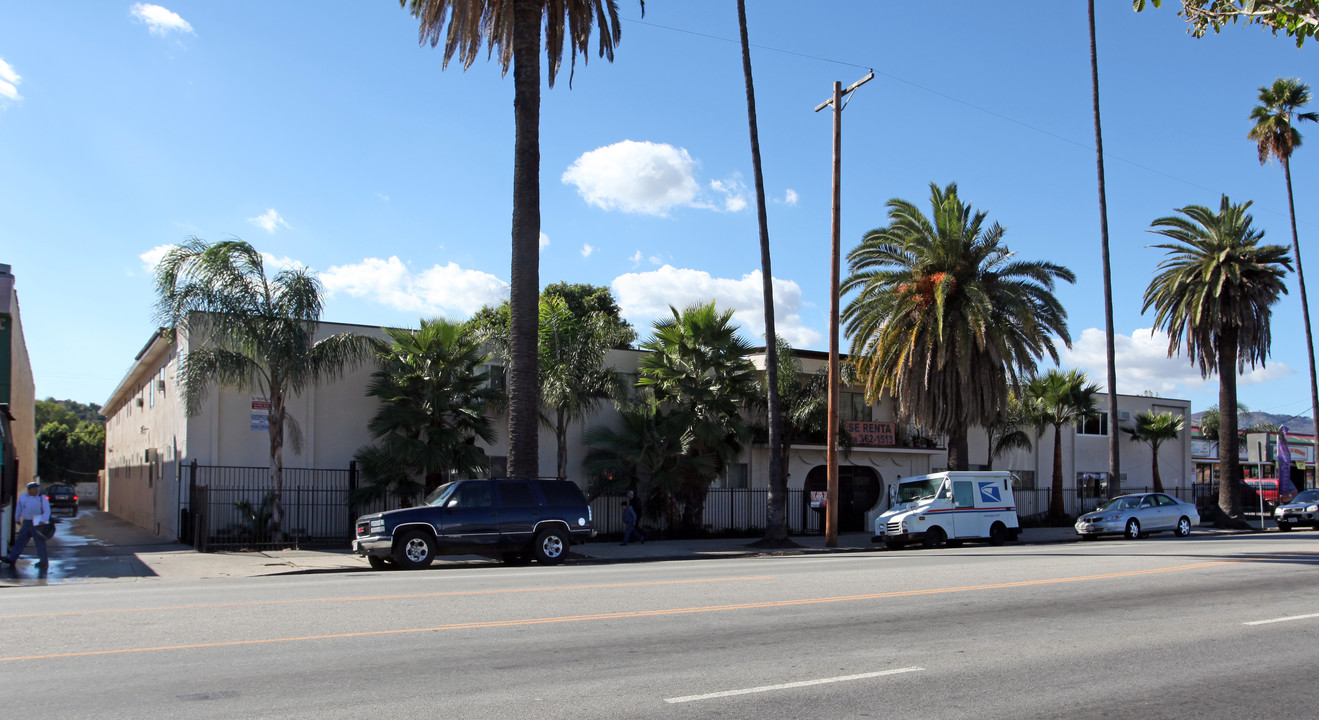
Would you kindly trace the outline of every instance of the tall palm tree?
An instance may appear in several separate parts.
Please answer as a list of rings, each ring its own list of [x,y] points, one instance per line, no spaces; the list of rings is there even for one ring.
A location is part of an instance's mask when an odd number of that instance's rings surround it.
[[[261,253],[240,239],[209,244],[194,237],[171,249],[155,268],[156,314],[159,323],[186,337],[188,348],[179,369],[183,400],[189,416],[199,414],[211,385],[258,393],[269,400],[268,432],[272,489],[272,505],[267,536],[275,543],[282,542],[282,473],[286,426],[294,452],[300,452],[302,439],[298,424],[286,409],[287,400],[324,380],[331,380],[370,357],[371,340],[346,332],[315,340],[322,307],[322,288],[314,273],[304,268],[285,269],[268,278]]]
[[[1134,426],[1120,428],[1123,432],[1129,435],[1131,442],[1143,442],[1150,445],[1153,457],[1152,466],[1153,488],[1155,492],[1163,492],[1158,460],[1158,452],[1164,442],[1177,439],[1184,427],[1184,420],[1182,416],[1169,412],[1155,413],[1150,411],[1136,413]]]
[[[546,294],[540,301],[539,344],[541,402],[547,411],[546,423],[552,427],[556,437],[557,477],[567,478],[567,435],[569,423],[586,416],[604,401],[621,393],[621,375],[604,364],[610,349],[618,345],[621,335],[631,328],[618,325],[602,312],[594,311],[581,318],[574,315],[563,298]]]
[[[1105,320],[1106,375],[1108,391],[1109,416],[1116,418],[1118,411],[1118,396],[1115,354],[1115,338],[1106,200],[1106,192],[1100,110],[1094,0],[1088,0],[1088,9],[1093,111],[1096,145],[1101,251]],[[1116,433],[1109,432],[1109,489],[1112,496],[1120,495],[1120,450]]]
[[[1038,359],[1047,354],[1056,363],[1055,337],[1070,347],[1065,311],[1052,292],[1056,279],[1074,283],[1074,273],[1058,264],[1018,260],[1003,242],[1004,230],[997,224],[985,228],[985,212],[975,212],[958,197],[956,183],[943,188],[931,183],[932,217],[926,218],[914,204],[897,198],[887,202],[890,225],[869,232],[848,255],[850,273],[841,290],[856,293],[842,313],[868,401],[884,393],[894,394],[897,419],[949,437],[949,469],[968,469],[967,440],[969,426],[989,426],[1021,377],[1033,374]]]
[[[787,477],[780,439],[783,432],[782,412],[779,395],[779,386],[771,258],[752,71],[746,17],[745,0],[738,0],[737,5],[747,106],[754,181],[756,192],[762,279],[762,292],[766,345],[766,376],[769,464],[769,486],[766,530],[763,541],[768,544],[788,544],[787,503]]]
[[[720,312],[713,301],[707,305],[692,305],[681,312],[671,307],[672,317],[655,321],[652,337],[641,346],[646,352],[639,364],[639,386],[653,389],[662,411],[677,427],[683,440],[683,470],[681,495],[684,526],[698,526],[709,485],[734,462],[752,432],[741,412],[758,397],[755,368],[746,357],[751,346],[738,334],[731,310]]]
[[[1009,398],[1006,407],[1000,410],[993,422],[986,426],[987,440],[987,455],[985,469],[992,470],[995,459],[1013,450],[1031,451],[1033,444],[1026,429],[1031,423],[1026,400],[1018,393],[1013,393]]]
[[[541,74],[539,57],[542,25],[545,29],[548,83],[552,89],[568,40],[571,69],[579,53],[586,64],[593,30],[599,28],[598,53],[612,62],[613,50],[621,37],[616,0],[399,0],[420,23],[420,41],[435,47],[444,42],[443,67],[457,54],[466,70],[476,59],[484,44],[506,72],[513,65],[515,132],[510,290],[512,360],[508,375],[509,411],[509,468],[511,475],[527,477],[539,475],[537,331],[538,327],[540,207],[539,188],[540,155],[539,132]]]
[[[1204,378],[1217,371],[1220,380],[1219,409],[1237,407],[1236,375],[1248,365],[1264,364],[1270,349],[1271,307],[1286,290],[1284,279],[1290,265],[1285,246],[1259,244],[1265,234],[1251,227],[1253,218],[1245,212],[1252,203],[1233,204],[1225,194],[1216,213],[1203,206],[1187,206],[1178,210],[1181,215],[1155,219],[1151,231],[1175,241],[1153,246],[1169,252],[1145,292],[1142,312],[1153,307],[1156,312],[1154,327],[1164,329],[1169,337],[1169,357],[1181,351],[1184,342],[1190,363],[1197,364]],[[1236,413],[1221,412],[1218,437],[1220,470],[1219,506],[1225,516],[1220,525],[1241,526],[1239,489],[1238,428]]]
[[[1300,254],[1290,169],[1290,158],[1295,148],[1301,145],[1301,135],[1292,125],[1293,114],[1300,121],[1316,121],[1319,117],[1316,113],[1302,113],[1298,110],[1310,101],[1310,87],[1295,78],[1278,78],[1272,85],[1259,88],[1260,105],[1253,108],[1250,117],[1255,123],[1247,136],[1256,142],[1260,165],[1277,158],[1283,169],[1287,193],[1292,236],[1292,248],[1302,309],[1310,373],[1312,418],[1319,420],[1319,381],[1316,374],[1316,365],[1308,302]]]
[[[1039,436],[1047,429],[1053,429],[1052,490],[1050,500],[1049,517],[1055,521],[1063,519],[1066,515],[1063,492],[1062,427],[1097,416],[1098,412],[1096,396],[1100,389],[1080,370],[1063,371],[1051,369],[1044,374],[1030,378],[1025,384],[1023,391],[1029,417]]]
[[[502,392],[490,386],[488,371],[481,369],[487,358],[477,341],[464,331],[463,324],[438,319],[422,321],[418,330],[385,328],[390,341],[376,343],[377,366],[365,393],[382,402],[367,426],[375,443],[359,449],[355,456],[368,482],[356,500],[392,495],[413,499],[447,481],[451,472],[465,475],[487,469],[490,461],[475,439],[491,445],[497,438],[487,410],[503,401]]]

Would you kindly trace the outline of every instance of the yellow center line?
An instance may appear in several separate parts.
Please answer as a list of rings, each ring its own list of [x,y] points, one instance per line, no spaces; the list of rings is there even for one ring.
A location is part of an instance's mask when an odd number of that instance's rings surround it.
[[[330,603],[344,603],[364,601],[406,600],[430,598],[587,590],[715,583],[773,579],[774,576],[749,576],[741,577],[581,585],[534,588],[520,588],[367,596],[218,603],[132,608],[87,610],[9,615],[0,615],[0,620],[91,615],[240,607]]]
[[[554,617],[457,623],[427,627],[232,641],[6,657],[0,657],[0,662],[98,656],[178,650],[227,647],[348,638],[353,638],[473,629],[502,628],[600,620],[630,619],[728,611],[785,607],[1003,589],[1143,576],[1249,562],[1251,559],[1231,559],[1160,568],[1078,576],[943,588],[938,588],[828,597],[622,612],[586,614]]]

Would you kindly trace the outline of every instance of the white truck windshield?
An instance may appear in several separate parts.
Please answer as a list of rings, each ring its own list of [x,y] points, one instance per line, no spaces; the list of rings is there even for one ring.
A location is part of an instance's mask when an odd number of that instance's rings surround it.
[[[934,496],[938,493],[940,486],[943,482],[943,478],[928,478],[921,480],[900,483],[898,493],[898,502],[903,503],[910,502]]]

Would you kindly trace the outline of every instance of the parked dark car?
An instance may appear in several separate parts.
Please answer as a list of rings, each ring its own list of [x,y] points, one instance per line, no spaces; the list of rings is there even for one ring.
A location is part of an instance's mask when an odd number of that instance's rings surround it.
[[[78,507],[78,498],[75,488],[71,485],[60,483],[48,485],[45,492],[51,511],[58,509],[69,510],[76,514]]]
[[[360,516],[357,521],[353,551],[367,558],[373,568],[382,569],[392,565],[406,570],[428,567],[436,555],[475,554],[499,559],[517,565],[533,559],[542,564],[558,564],[564,561],[571,543],[584,541],[595,534],[590,506],[579,487],[569,480],[502,478],[457,481],[440,486],[427,497],[422,506]]]

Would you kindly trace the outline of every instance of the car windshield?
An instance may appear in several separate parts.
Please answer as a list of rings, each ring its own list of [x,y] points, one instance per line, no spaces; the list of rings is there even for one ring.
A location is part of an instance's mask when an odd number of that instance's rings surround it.
[[[928,478],[923,480],[900,483],[898,493],[898,501],[904,503],[935,496],[943,482],[943,478]]]
[[[443,506],[447,501],[448,497],[458,485],[455,481],[441,485],[425,497],[423,504],[431,506]]]
[[[1113,499],[1098,509],[1100,511],[1133,509],[1139,506],[1142,496],[1122,496]]]
[[[1319,490],[1307,490],[1297,495],[1292,501],[1295,503],[1308,503],[1319,502]]]

